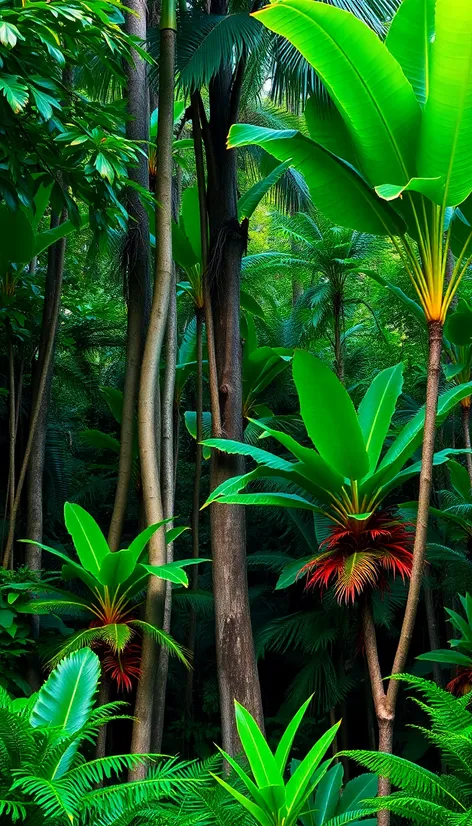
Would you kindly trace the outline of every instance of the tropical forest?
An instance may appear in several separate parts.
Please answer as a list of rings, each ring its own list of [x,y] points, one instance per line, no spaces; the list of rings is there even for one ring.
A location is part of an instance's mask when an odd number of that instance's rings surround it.
[[[472,826],[472,0],[0,0],[0,826]]]

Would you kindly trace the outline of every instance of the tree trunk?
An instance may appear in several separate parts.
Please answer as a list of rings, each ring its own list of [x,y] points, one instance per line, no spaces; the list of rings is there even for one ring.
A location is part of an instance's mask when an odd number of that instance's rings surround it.
[[[38,405],[38,415],[35,434],[31,449],[26,483],[27,489],[27,525],[26,532],[27,538],[39,542],[43,542],[43,481],[48,414],[52,384],[55,344],[46,370],[44,392],[39,400],[39,392],[40,379],[45,367],[45,358],[50,337],[55,342],[58,326],[66,243],[65,237],[49,248],[42,321],[37,363],[33,378],[31,407],[33,411]],[[42,551],[38,546],[27,544],[25,557],[26,565],[33,571],[40,571],[42,564]],[[53,215],[51,219],[51,228],[56,227],[68,217],[64,212],[61,217]],[[38,631],[37,624],[39,617],[33,620],[33,633]]]
[[[150,300],[149,222],[148,215],[137,192],[130,187],[127,196],[127,208],[129,215],[127,240],[125,254],[128,300],[126,362],[123,397],[118,478],[113,511],[107,540],[112,551],[116,551],[120,543],[127,507],[132,470],[136,405],[146,317],[148,313]],[[127,139],[140,141],[143,149],[149,132],[149,114],[147,104],[146,63],[133,51],[133,63],[127,67],[127,108],[130,119],[126,124]],[[137,37],[140,42],[145,42],[147,34],[146,23],[146,4],[144,0],[131,0],[128,6],[133,13],[126,14],[126,30],[128,34]],[[144,188],[148,188],[149,176],[147,155],[138,154],[138,165],[128,170],[129,178]]]
[[[461,404],[462,424],[463,428],[464,444],[467,449],[471,449],[470,424],[470,400],[467,398],[467,404]],[[472,454],[470,453],[465,454],[466,460],[466,464],[469,475],[471,486],[472,488]]]
[[[174,481],[177,471],[174,461],[175,454],[174,433],[174,399],[177,352],[177,308],[176,291],[173,283],[170,297],[166,336],[166,362],[162,396],[161,415],[162,428],[161,437],[161,478],[164,518],[168,519],[174,515],[175,486]],[[159,654],[155,680],[154,703],[154,714],[151,747],[153,752],[160,753],[162,749],[166,695],[169,661],[169,652],[167,648],[161,647]],[[172,587],[169,581],[166,586],[164,610],[162,625],[164,631],[169,634],[171,630],[172,602]],[[166,562],[173,562],[173,542],[166,545]],[[172,523],[168,523],[166,530],[172,528]]]
[[[431,494],[436,415],[440,373],[440,363],[442,344],[442,324],[438,321],[431,321],[428,328],[429,334],[429,356],[421,471],[420,476],[418,510],[416,530],[413,553],[413,567],[403,621],[392,670],[392,675],[400,674],[404,670],[411,642],[423,578],[426,553],[429,507]],[[366,602],[363,613],[364,642],[374,703],[379,729],[379,750],[391,754],[393,745],[393,730],[399,687],[398,680],[390,680],[386,692],[384,691],[378,653],[375,630],[371,612]],[[384,778],[379,778],[379,796],[387,796],[390,791],[390,782]],[[390,813],[382,810],[378,815],[378,826],[390,826]]]
[[[215,428],[219,415],[223,436],[236,440],[243,439],[240,319],[240,281],[241,259],[247,243],[247,221],[240,225],[237,218],[237,172],[235,152],[226,150],[226,139],[229,127],[236,118],[238,109],[238,85],[242,77],[239,66],[233,79],[230,68],[223,68],[210,84],[210,118],[209,129],[211,158],[207,154],[208,182],[207,196],[210,231],[209,277],[214,324],[217,378],[219,395],[218,406],[211,411]],[[223,748],[233,756],[240,748],[234,718],[234,699],[243,704],[263,727],[262,705],[251,624],[246,567],[245,513],[242,507],[216,504],[210,510],[213,564],[213,587],[215,603],[216,647]],[[211,488],[244,471],[241,457],[213,451],[211,467]],[[225,0],[212,0],[211,13],[226,14],[228,9]]]
[[[342,315],[341,300],[340,296],[335,296],[333,311],[334,321],[334,350],[335,368],[336,374],[339,380],[344,383],[344,360],[342,340]]]
[[[428,637],[430,650],[433,651],[440,649],[440,644],[436,620],[436,615],[434,603],[433,592],[427,581],[423,582],[423,590],[425,607],[428,629]],[[433,663],[432,666],[434,680],[439,687],[443,687],[442,672],[439,663]]]
[[[163,4],[161,20],[159,82],[161,104],[158,115],[157,175],[156,182],[156,236],[157,240],[154,291],[149,326],[147,334],[141,371],[138,410],[139,443],[145,516],[148,525],[161,521],[164,515],[160,480],[156,451],[156,402],[160,359],[166,324],[170,293],[173,281],[172,240],[172,156],[175,46],[175,9],[172,0],[168,1],[165,10]],[[154,682],[157,657],[157,646],[147,634],[143,639],[141,666],[141,678],[138,682],[131,747],[132,753],[148,753],[151,742]],[[145,608],[146,621],[156,625],[162,622],[166,589],[163,581],[151,576],[148,583]],[[149,544],[149,557],[151,564],[163,564],[167,560],[164,528],[154,535]],[[129,773],[133,780],[145,775],[146,769],[142,766]]]
[[[196,427],[195,460],[191,521],[192,539],[192,558],[199,558],[199,532],[200,500],[202,465],[202,448],[201,443],[203,436],[203,369],[202,358],[203,352],[202,343],[203,321],[201,309],[197,309],[196,320],[196,348],[197,364],[196,387]],[[197,619],[195,609],[190,606],[187,646],[193,667],[188,671],[185,697],[184,742],[186,738],[186,724],[193,719],[193,699],[195,656]],[[199,578],[197,565],[191,569],[190,592],[198,591]]]
[[[42,469],[44,462],[44,450],[49,399],[54,359],[54,349],[60,309],[62,279],[66,240],[62,239],[49,248],[45,298],[43,308],[43,317],[37,368],[37,382],[33,390],[31,413],[28,436],[10,515],[9,530],[3,560],[3,568],[8,567],[13,550],[17,515],[23,488],[30,461],[34,457],[33,466],[38,489],[31,488],[31,498],[28,503],[28,529],[34,533],[27,537],[34,539],[40,532],[42,538]],[[28,566],[35,570],[41,570],[41,551],[35,546],[27,546],[26,559]],[[60,222],[66,220],[67,214],[64,210]]]

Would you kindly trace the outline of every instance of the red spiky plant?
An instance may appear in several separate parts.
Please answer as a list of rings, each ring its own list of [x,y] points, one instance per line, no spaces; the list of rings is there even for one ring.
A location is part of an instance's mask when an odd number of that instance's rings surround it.
[[[307,574],[307,589],[318,587],[325,589],[333,583],[338,602],[352,603],[368,589],[377,589],[384,590],[387,586],[387,578],[389,574],[401,576],[403,580],[411,576],[413,539],[412,526],[398,518],[388,509],[380,513],[376,512],[364,521],[348,517],[341,523],[333,524],[328,537],[321,542],[320,548],[322,552],[301,569],[300,574]]]

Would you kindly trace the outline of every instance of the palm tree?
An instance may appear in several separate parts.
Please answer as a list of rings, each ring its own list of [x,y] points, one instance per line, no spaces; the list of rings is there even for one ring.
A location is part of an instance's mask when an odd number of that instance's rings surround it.
[[[373,242],[373,238],[365,234],[336,227],[322,221],[316,221],[309,213],[297,213],[289,217],[279,216],[274,223],[274,228],[292,242],[293,253],[269,251],[245,257],[243,261],[243,270],[254,278],[261,274],[297,269],[308,274],[310,284],[295,301],[294,312],[298,313],[307,307],[310,311],[310,323],[314,333],[321,332],[326,335],[327,329],[332,328],[331,337],[336,374],[340,380],[344,381],[344,353],[346,341],[346,318],[350,309],[361,304],[366,305],[371,310],[363,299],[350,296],[348,292],[349,282],[360,267]]]

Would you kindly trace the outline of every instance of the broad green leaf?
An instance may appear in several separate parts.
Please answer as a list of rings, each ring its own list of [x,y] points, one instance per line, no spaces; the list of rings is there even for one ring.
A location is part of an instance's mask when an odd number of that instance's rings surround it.
[[[449,460],[448,465],[451,481],[454,488],[465,501],[469,501],[471,492],[471,481],[467,470],[464,466],[453,460]]]
[[[192,272],[192,268],[200,266],[200,259],[196,255],[189,239],[181,227],[174,221],[172,223],[172,252],[174,260],[186,273]]]
[[[313,695],[305,701],[296,713],[285,730],[280,740],[275,753],[275,761],[280,772],[283,776],[287,762],[293,743],[295,737],[308,707],[312,699]]]
[[[435,22],[435,6],[436,0],[403,0],[399,6],[395,15],[389,27],[385,43],[389,51],[397,60],[411,84],[418,100],[422,106],[426,101],[429,93],[429,80],[431,56]]]
[[[186,531],[189,530],[189,526],[177,526],[166,531],[165,539],[167,545],[174,542],[179,536]]]
[[[306,485],[307,489],[324,501],[329,503],[333,500],[331,494],[341,492],[344,480],[342,474],[331,466],[317,453],[313,450],[302,446],[290,435],[273,429],[263,422],[251,419],[252,423],[277,440],[299,460],[296,470],[313,483],[313,487]]]
[[[12,48],[15,47],[18,39],[23,40],[25,39],[18,29],[14,24],[3,21],[0,24],[0,43],[8,48]]]
[[[238,201],[238,220],[241,221],[245,218],[250,218],[263,198],[284,174],[290,165],[291,160],[289,159],[279,165],[264,178],[256,182]]]
[[[405,224],[397,213],[368,186],[363,178],[353,167],[301,133],[294,130],[274,130],[246,124],[236,124],[231,127],[228,140],[228,147],[239,147],[254,144],[263,148],[280,161],[291,160],[293,166],[301,172],[305,179],[313,201],[324,215],[339,226],[379,235],[402,234],[405,230]]]
[[[98,579],[101,565],[104,558],[111,553],[105,538],[97,523],[90,514],[79,505],[70,503],[66,503],[64,507],[64,515],[66,528],[72,537],[74,545],[82,565]]]
[[[34,256],[34,233],[29,219],[25,211],[18,209],[14,211],[10,210],[5,204],[0,204],[0,273],[4,271],[10,263],[24,263],[30,261]]]
[[[422,661],[435,662],[445,664],[451,664],[469,668],[472,666],[472,657],[466,655],[459,652],[460,651],[444,650],[439,649],[419,655],[415,658]]]
[[[421,177],[440,178],[435,189],[434,200],[438,205],[453,206],[461,203],[472,190],[472,165],[470,155],[470,136],[472,129],[472,4],[467,0],[436,0],[435,17],[435,36],[431,56],[430,89],[423,115],[418,160],[418,172]]]
[[[101,391],[114,418],[117,423],[121,424],[122,420],[123,402],[123,392],[113,387],[102,387]]]
[[[187,187],[182,194],[182,201],[180,221],[180,225],[192,248],[195,258],[200,263],[202,259],[201,240],[200,213],[198,187]]]
[[[0,91],[5,97],[14,113],[18,115],[26,105],[30,96],[27,88],[17,75],[3,74],[0,77]]]
[[[287,805],[289,813],[295,812],[302,803],[309,787],[313,788],[314,774],[329,747],[333,741],[340,726],[340,721],[330,728],[315,744],[301,762],[287,784],[286,789]]]
[[[376,796],[378,788],[378,777],[374,774],[362,774],[347,783],[344,788],[338,807],[338,813],[343,813],[352,810],[357,810],[360,806],[362,800]]]
[[[350,163],[355,167],[357,162],[355,149],[350,135],[339,111],[329,98],[321,94],[315,94],[308,99],[305,108],[304,114],[307,127],[310,137],[314,142],[320,144],[330,152]]]
[[[334,816],[337,807],[341,790],[344,771],[342,763],[339,763],[329,769],[318,785],[315,797],[315,807],[314,818],[315,826],[324,826],[325,822]]]
[[[384,442],[388,433],[391,421],[403,384],[403,365],[400,363],[391,368],[383,370],[375,377],[359,406],[358,417],[370,464],[370,472],[374,471],[377,465]]]
[[[251,768],[255,781],[259,787],[268,786],[283,786],[283,776],[275,758],[256,722],[249,712],[235,700],[235,713],[237,730],[247,759]]]
[[[187,587],[188,587],[188,578],[186,572],[181,568],[212,561],[207,558],[198,558],[194,559],[179,560],[157,566],[142,564],[142,567],[150,574],[156,576],[161,579]]]
[[[128,549],[133,555],[135,562],[138,562],[141,555],[152,536],[162,527],[168,523],[174,521],[174,516],[167,519],[149,526],[142,531],[138,535],[131,543]]]
[[[92,447],[99,450],[109,450],[118,455],[120,454],[120,441],[111,435],[102,431],[95,429],[90,429],[79,432],[80,439]]]
[[[419,193],[432,200],[434,200],[438,185],[440,181],[439,177],[433,178],[425,178],[413,177],[406,184],[400,185],[388,183],[374,187],[377,195],[387,201],[392,201],[401,198],[405,192],[414,192]]]
[[[30,722],[33,727],[58,727],[65,733],[72,734],[78,731],[87,721],[93,706],[95,695],[100,674],[100,663],[97,655],[89,649],[85,648],[62,661],[51,673],[46,682],[39,691],[37,699],[31,715]]]
[[[295,560],[287,565],[282,571],[275,587],[275,590],[281,590],[288,587],[296,582],[299,578],[301,569],[309,562],[313,560],[313,555]]]
[[[48,230],[45,230],[37,234],[35,238],[34,251],[34,255],[37,256],[59,240],[65,238],[78,229],[76,221],[75,223],[70,220],[68,220],[61,223],[56,227]],[[80,215],[80,227],[85,227],[88,223],[88,216],[84,215]]]
[[[468,346],[472,345],[472,313],[469,308],[458,309],[447,318],[444,331],[445,337],[452,343],[458,346]]]
[[[263,493],[224,495],[217,498],[214,501],[220,504],[264,506],[270,506],[288,508],[303,509],[315,512],[323,512],[321,509],[307,500],[295,494],[273,493]]]
[[[254,15],[270,29],[288,39],[313,67],[322,80],[349,130],[364,172],[373,186],[385,182],[406,183],[413,174],[415,159],[415,139],[420,119],[420,109],[414,93],[399,64],[372,30],[352,14],[327,4],[310,0],[282,0],[262,9]]]
[[[339,473],[351,480],[360,479],[369,472],[369,460],[354,406],[344,387],[329,367],[306,351],[296,350],[293,360],[293,375],[299,398],[301,414],[309,436],[323,459]]]
[[[248,293],[245,289],[241,288],[240,293],[240,300],[241,308],[247,312],[262,319],[265,317],[264,311],[262,307],[254,297]]]
[[[72,560],[65,554],[58,550],[44,544],[31,540],[25,539],[18,541],[28,544],[32,544],[43,549],[61,559],[65,564],[63,568],[67,567],[69,578],[80,578],[88,587],[92,593],[99,587],[99,581],[89,571],[79,564]]]
[[[101,584],[108,587],[111,595],[115,594],[117,588],[128,579],[135,570],[136,560],[132,551],[128,550],[121,550],[108,554],[102,561],[98,575],[98,578]]]

